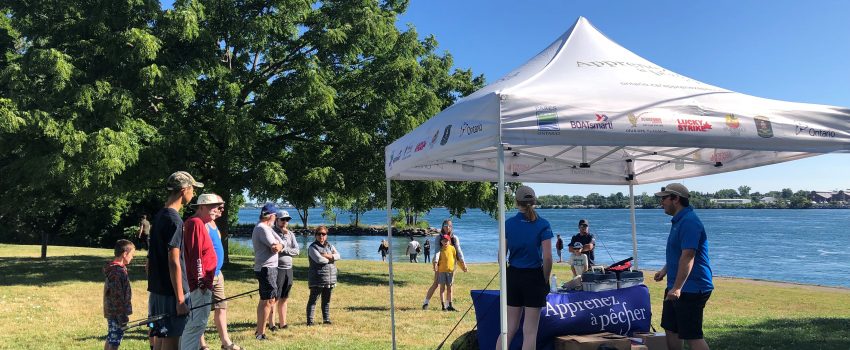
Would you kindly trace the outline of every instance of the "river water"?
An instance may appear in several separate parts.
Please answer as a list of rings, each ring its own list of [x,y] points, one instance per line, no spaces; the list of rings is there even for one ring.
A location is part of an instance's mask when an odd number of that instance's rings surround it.
[[[842,209],[707,209],[696,210],[708,233],[710,258],[714,275],[730,276],[833,286],[850,287],[850,210]],[[556,235],[560,233],[566,244],[577,231],[577,221],[583,217],[591,221],[590,230],[597,239],[596,260],[604,265],[632,256],[631,226],[628,209],[539,209],[538,214],[550,221]],[[471,209],[460,218],[453,218],[454,231],[460,238],[465,257],[468,262],[495,262],[498,245],[498,227],[495,219],[477,209]],[[639,268],[644,269],[657,269],[663,265],[666,240],[670,227],[670,218],[660,209],[637,209],[636,214]],[[383,236],[330,236],[329,241],[337,247],[344,259],[381,260],[377,249]],[[386,211],[372,211],[364,214],[361,219],[363,225],[386,225]],[[446,209],[436,208],[423,217],[433,227],[439,227],[442,221],[450,216]],[[405,250],[408,239],[403,237],[393,239],[394,261],[407,261]],[[258,209],[241,209],[239,223],[253,223],[258,215]],[[321,215],[321,209],[311,209],[309,225],[328,223]],[[338,213],[338,224],[347,224],[354,219],[347,212]],[[313,238],[298,237],[303,248]],[[290,209],[294,223],[301,223],[295,210]],[[234,238],[237,240],[250,246],[250,239]],[[508,211],[507,216],[515,215],[517,211]]]

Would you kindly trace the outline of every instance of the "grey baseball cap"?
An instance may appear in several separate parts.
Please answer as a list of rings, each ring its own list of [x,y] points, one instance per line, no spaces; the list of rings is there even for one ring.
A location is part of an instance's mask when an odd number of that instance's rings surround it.
[[[170,175],[167,180],[167,190],[178,190],[183,188],[192,186],[195,187],[200,188],[204,187],[204,184],[196,181],[188,172],[184,171],[177,171]]]
[[[661,197],[669,195],[674,194],[682,198],[689,198],[689,190],[683,184],[677,183],[671,183],[666,186],[662,187],[660,192],[655,193],[655,197]]]
[[[535,193],[533,189],[527,186],[520,186],[515,193],[515,198],[518,203],[523,204],[536,204],[536,197]]]

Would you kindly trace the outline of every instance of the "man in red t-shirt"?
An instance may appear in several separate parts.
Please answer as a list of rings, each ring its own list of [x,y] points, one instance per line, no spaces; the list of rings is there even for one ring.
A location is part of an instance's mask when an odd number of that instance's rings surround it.
[[[183,229],[182,242],[186,273],[189,287],[188,307],[195,308],[190,311],[189,318],[180,341],[180,349],[200,349],[200,340],[206,327],[210,313],[211,307],[194,307],[211,303],[212,293],[210,289],[213,282],[215,269],[217,264],[217,258],[214,247],[205,224],[212,221],[213,215],[217,213],[222,202],[219,196],[209,193],[198,197],[197,203],[192,205],[196,210],[196,214],[185,221]]]

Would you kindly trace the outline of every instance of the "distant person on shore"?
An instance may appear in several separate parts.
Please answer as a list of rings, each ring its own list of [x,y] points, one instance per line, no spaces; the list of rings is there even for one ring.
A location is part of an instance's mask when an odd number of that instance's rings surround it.
[[[315,241],[311,243],[308,249],[309,264],[308,275],[308,284],[310,291],[306,311],[307,325],[312,326],[314,322],[315,305],[318,297],[321,296],[323,324],[331,324],[330,313],[330,302],[332,291],[336,284],[337,280],[337,269],[335,262],[341,258],[339,253],[334,246],[327,242],[328,228],[321,224],[315,231]]]
[[[288,326],[287,319],[288,305],[288,301],[293,282],[293,257],[298,256],[300,252],[300,247],[293,233],[288,228],[288,224],[292,218],[286,210],[278,210],[276,222],[274,229],[282,241],[282,249],[278,253],[277,282],[277,300],[268,321],[270,331],[275,331],[279,328],[285,330]],[[278,325],[275,325],[274,320],[275,309],[277,310],[278,318]]]
[[[127,267],[134,258],[135,248],[131,241],[122,239],[117,241],[114,250],[114,258],[103,269],[105,280],[103,298],[103,315],[107,320],[108,330],[104,350],[118,350],[125,331],[121,328],[129,322],[129,317],[132,313],[132,292]]]
[[[582,282],[581,276],[589,269],[588,257],[580,251],[583,245],[579,242],[574,243],[574,249],[569,261],[573,275],[573,279],[569,281],[565,284],[565,289],[570,290],[581,290]]]
[[[215,276],[218,258],[206,225],[219,213],[220,208],[224,204],[216,194],[206,193],[199,196],[196,203],[191,206],[195,208],[195,214],[184,222],[184,228],[181,241],[179,241],[185,261],[185,269],[189,287],[189,295],[188,302],[190,309],[189,318],[180,341],[180,349],[193,349],[200,348],[202,337],[208,323],[211,307],[205,307],[193,308],[193,306],[208,305],[212,302],[212,293],[211,289]]]
[[[595,265],[595,257],[594,253],[595,245],[595,238],[589,231],[589,221],[585,219],[581,219],[578,224],[579,232],[578,234],[572,236],[571,240],[568,247],[571,253],[578,251],[587,256],[589,265]],[[576,248],[575,242],[582,243],[582,248]]]
[[[139,226],[139,230],[137,236],[139,243],[141,249],[149,250],[149,238],[151,225],[148,219],[147,214],[142,214],[140,220]]]
[[[546,297],[550,291],[549,281],[552,265],[552,251],[551,240],[554,236],[548,221],[537,214],[534,207],[536,200],[535,192],[529,186],[521,186],[516,190],[515,198],[518,211],[517,215],[505,221],[505,234],[508,253],[508,263],[506,279],[507,288],[506,295],[508,308],[507,313],[507,327],[506,343],[510,344],[519,327],[519,321],[524,316],[522,349],[527,350],[536,349],[536,341],[541,308],[546,307]],[[497,341],[496,349],[501,349],[502,336]]]
[[[283,248],[282,239],[272,230],[278,210],[274,204],[268,203],[262,207],[259,220],[252,233],[252,242],[254,253],[254,264],[253,268],[259,287],[260,300],[257,307],[257,323],[255,333],[255,338],[262,341],[267,339],[265,332],[266,324],[278,295],[277,288],[277,268],[279,263],[278,254]]]
[[[430,242],[431,241],[426,238],[424,244],[423,243],[424,262],[426,263],[432,260],[430,256],[431,252],[431,246]]]
[[[414,239],[412,235],[409,237],[410,241],[407,247],[407,253],[409,256],[410,262],[414,263],[418,263],[418,254],[420,253],[421,249],[420,243]]]
[[[221,203],[216,211],[211,212],[212,220],[206,224],[209,236],[213,244],[214,249],[218,258],[216,266],[215,275],[211,288],[213,301],[226,299],[224,284],[224,277],[221,271],[224,261],[224,249],[220,232],[215,220],[222,216],[225,209],[223,200],[220,196],[216,196],[217,201]],[[216,302],[212,305],[214,322],[216,328],[219,334],[222,345],[222,350],[242,350],[242,348],[234,343],[230,339],[227,327],[227,301]],[[201,336],[201,349],[205,349],[207,346],[205,339]]]
[[[458,263],[456,249],[450,244],[451,240],[448,234],[440,237],[441,247],[434,260],[433,265],[434,270],[437,274],[437,278],[440,289],[440,300],[443,311],[458,311],[453,307],[452,298],[452,288],[454,271],[457,263],[461,264],[465,272],[466,270],[465,265],[462,261]]]
[[[161,350],[178,350],[180,337],[188,320],[189,308],[186,302],[189,291],[189,286],[185,271],[185,263],[180,243],[183,232],[183,221],[178,212],[193,199],[195,187],[202,188],[203,184],[197,181],[186,171],[178,171],[168,177],[166,187],[169,192],[164,208],[158,211],[152,221],[147,264],[149,300],[149,317],[166,314],[170,316],[154,323],[150,335],[156,338],[154,349]]]
[[[457,256],[457,261],[462,264],[460,265],[464,272],[468,272],[463,255],[458,236],[454,234],[452,221],[447,219],[443,221],[440,234],[434,238],[434,246],[440,247],[441,245],[440,241],[442,237],[447,235],[450,239],[451,245],[455,248]],[[432,284],[427,291],[422,307],[423,311],[428,309],[430,300],[439,285],[438,280],[438,273],[435,272]],[[433,256],[431,260],[436,260],[436,256]],[[435,255],[439,251],[435,249]]]
[[[378,251],[381,255],[382,261],[386,261],[386,257],[388,253],[389,249],[389,246],[387,240],[382,240],[379,246]]]
[[[560,234],[557,235],[556,245],[556,249],[558,257],[559,258],[558,263],[562,263],[563,262],[562,257],[562,251],[564,247],[563,242],[563,241]]]
[[[672,224],[666,245],[666,265],[654,275],[654,281],[661,281],[667,276],[667,285],[664,298],[661,325],[666,331],[667,348],[671,350],[679,350],[683,348],[683,341],[687,342],[691,350],[705,350],[709,349],[703,333],[703,320],[704,308],[714,289],[708,251],[707,235],[701,221],[689,204],[689,191],[683,184],[671,183],[654,195],[659,199],[665,214],[672,216]]]

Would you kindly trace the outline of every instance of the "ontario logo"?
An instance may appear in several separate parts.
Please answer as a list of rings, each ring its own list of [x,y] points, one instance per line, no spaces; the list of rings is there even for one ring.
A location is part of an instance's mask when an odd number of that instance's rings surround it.
[[[535,109],[538,131],[538,135],[560,135],[560,130],[558,114],[556,106],[536,106]]]
[[[588,121],[583,120],[581,121],[569,121],[571,129],[608,129],[613,130],[613,122],[609,121],[609,117],[605,114],[598,113],[594,115],[595,119]]]
[[[464,122],[460,130],[459,138],[465,135],[469,136],[477,133],[483,131],[483,125],[482,123],[474,124],[470,125],[469,123],[465,122]]]
[[[693,119],[677,119],[677,130],[681,132],[707,132],[712,129],[712,125],[708,122],[703,120]]]
[[[739,118],[733,114],[725,114],[725,130],[732,136],[740,136],[743,132],[745,128],[742,125]]]
[[[795,135],[806,134],[810,136],[817,137],[833,138],[836,136],[836,132],[832,130],[813,128],[815,127],[810,127],[806,124],[799,121],[795,123]]]

